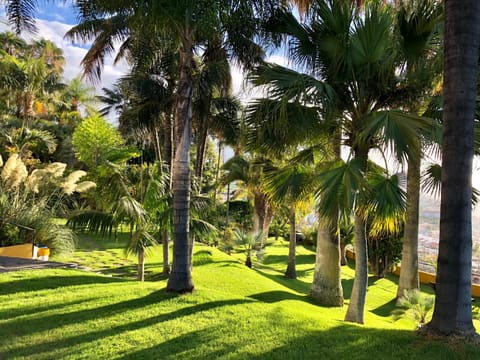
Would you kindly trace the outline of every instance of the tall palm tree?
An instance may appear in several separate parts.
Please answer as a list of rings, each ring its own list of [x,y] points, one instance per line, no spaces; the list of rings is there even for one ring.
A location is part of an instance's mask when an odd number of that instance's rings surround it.
[[[440,240],[436,284],[436,293],[435,306],[432,320],[425,328],[425,332],[446,336],[457,335],[464,337],[471,337],[475,335],[475,329],[472,322],[471,292],[471,258],[472,254],[471,211],[472,188],[471,184],[473,151],[473,123],[477,90],[477,83],[480,31],[480,3],[472,0],[463,0],[459,1],[445,1],[445,46],[443,143],[442,148],[442,179],[440,221]]]
[[[404,54],[407,79],[415,91],[409,96],[412,100],[407,106],[410,111],[420,113],[421,109],[432,95],[434,78],[439,76],[441,65],[439,60],[441,43],[440,38],[440,30],[443,19],[443,6],[434,0],[417,0],[411,2],[399,4],[397,12],[397,20],[400,34],[402,38],[401,47]],[[406,214],[402,253],[402,266],[397,293],[397,297],[402,297],[405,291],[419,288],[418,265],[418,242],[421,157],[408,157]],[[425,142],[420,136],[418,142]]]

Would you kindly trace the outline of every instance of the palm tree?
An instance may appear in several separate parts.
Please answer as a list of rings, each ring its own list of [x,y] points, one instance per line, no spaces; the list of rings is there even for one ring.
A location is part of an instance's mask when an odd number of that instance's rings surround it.
[[[286,166],[266,172],[265,177],[265,182],[268,193],[272,200],[289,206],[290,211],[289,216],[290,233],[289,242],[288,264],[285,272],[285,276],[292,279],[296,279],[296,210],[299,203],[311,196],[312,173],[310,169],[300,164],[287,164]]]
[[[246,156],[237,155],[228,160],[222,167],[226,172],[222,180],[222,184],[227,184],[235,181],[243,184],[253,203],[253,227],[252,232],[255,234],[262,234],[262,247],[265,246],[269,231],[269,227],[273,217],[273,205],[264,186],[263,181],[264,168],[269,167],[269,161],[259,156],[250,159]]]
[[[419,113],[432,94],[434,78],[439,76],[440,64],[440,45],[439,36],[440,28],[443,18],[443,7],[435,1],[429,0],[417,0],[410,3],[401,3],[397,11],[397,20],[402,40],[401,44],[405,59],[406,74],[408,81],[412,83],[411,87],[417,89],[411,93],[411,104],[407,105],[410,111]],[[403,240],[402,259],[402,266],[397,293],[399,299],[407,291],[419,288],[418,267],[418,240],[421,157],[409,157],[408,161],[406,211],[405,228]],[[426,137],[424,136],[417,141],[424,142]]]
[[[442,178],[440,224],[440,236],[435,305],[432,320],[423,331],[428,334],[436,334],[444,336],[456,335],[470,338],[476,336],[472,321],[471,292],[471,258],[472,254],[471,209],[472,189],[471,185],[473,150],[473,123],[477,90],[477,82],[480,30],[480,3],[472,0],[455,1],[445,1],[445,47],[444,100],[444,109],[442,153]]]
[[[28,48],[26,41],[18,36],[11,32],[2,32],[0,35],[0,48],[8,54],[13,56],[17,56],[22,55],[24,51]]]

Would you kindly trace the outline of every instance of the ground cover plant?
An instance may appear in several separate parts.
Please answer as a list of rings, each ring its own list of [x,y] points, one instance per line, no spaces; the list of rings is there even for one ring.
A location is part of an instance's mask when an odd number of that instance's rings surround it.
[[[231,257],[214,248],[200,245],[195,247],[193,276],[196,284],[195,292],[188,296],[165,293],[166,278],[161,276],[161,247],[154,249],[147,258],[145,283],[135,281],[135,257],[124,256],[125,238],[107,240],[85,235],[79,241],[77,250],[70,259],[93,271],[61,269],[4,273],[0,279],[0,359],[82,359],[105,358],[118,359],[319,359],[369,359],[376,357],[387,359],[479,359],[480,348],[471,345],[447,344],[416,337],[413,332],[416,323],[407,318],[396,321],[391,313],[395,308],[396,278],[371,279],[366,302],[366,326],[347,324],[342,321],[346,308],[329,308],[317,306],[308,295],[313,272],[315,250],[301,246],[297,250],[297,280],[286,279],[283,273],[288,254],[288,241],[279,240],[267,246],[262,264],[254,258],[252,270],[243,265],[244,254],[234,252]],[[352,264],[343,268],[343,284],[348,304],[354,273]],[[477,330],[480,323],[475,319]]]

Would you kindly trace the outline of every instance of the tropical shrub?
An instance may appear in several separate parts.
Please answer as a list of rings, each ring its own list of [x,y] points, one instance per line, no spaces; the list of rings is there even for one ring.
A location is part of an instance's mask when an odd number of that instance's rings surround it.
[[[5,246],[22,243],[33,243],[46,245],[57,252],[67,252],[72,251],[74,247],[75,237],[72,231],[56,222],[56,215],[62,211],[66,199],[76,192],[85,192],[96,185],[92,182],[87,181],[79,182],[80,178],[87,174],[83,171],[75,171],[64,177],[66,164],[60,163],[52,163],[34,170],[29,173],[26,166],[18,154],[12,154],[2,168],[0,179],[0,246]]]
[[[397,309],[393,312],[395,320],[406,315],[411,317],[415,322],[416,320],[418,326],[425,324],[433,308],[434,304],[434,297],[426,295],[421,293],[418,289],[414,289],[409,291],[405,289],[404,296],[399,299],[397,303]]]
[[[239,247],[244,252],[246,257],[245,264],[247,267],[252,268],[252,257],[255,253],[258,259],[262,257],[263,251],[261,244],[263,235],[264,234],[260,233],[246,232],[238,229],[234,231],[235,245]]]

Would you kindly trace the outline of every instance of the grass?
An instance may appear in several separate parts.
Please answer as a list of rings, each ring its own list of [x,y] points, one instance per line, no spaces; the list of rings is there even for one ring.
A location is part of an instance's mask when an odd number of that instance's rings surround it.
[[[286,242],[280,241],[269,247],[262,264],[256,263],[253,270],[242,265],[243,254],[227,255],[213,248],[198,245],[195,249],[194,281],[197,288],[193,294],[181,296],[165,293],[166,280],[159,275],[161,252],[159,248],[154,250],[148,259],[149,282],[139,283],[132,280],[133,271],[126,271],[125,267],[135,267],[135,259],[124,257],[122,242],[83,237],[73,258],[82,265],[101,273],[68,269],[41,270],[6,273],[0,277],[0,359],[276,359],[462,359],[480,359],[480,348],[469,345],[432,342],[415,336],[412,331],[414,323],[407,319],[394,322],[390,312],[394,309],[395,278],[377,280],[371,279],[367,300],[366,325],[362,326],[344,323],[343,318],[346,309],[318,307],[308,296],[313,269],[314,251],[302,247],[298,248],[298,280],[288,280],[283,277],[287,253]],[[344,284],[347,303],[352,284],[353,272],[352,267],[344,267]]]

